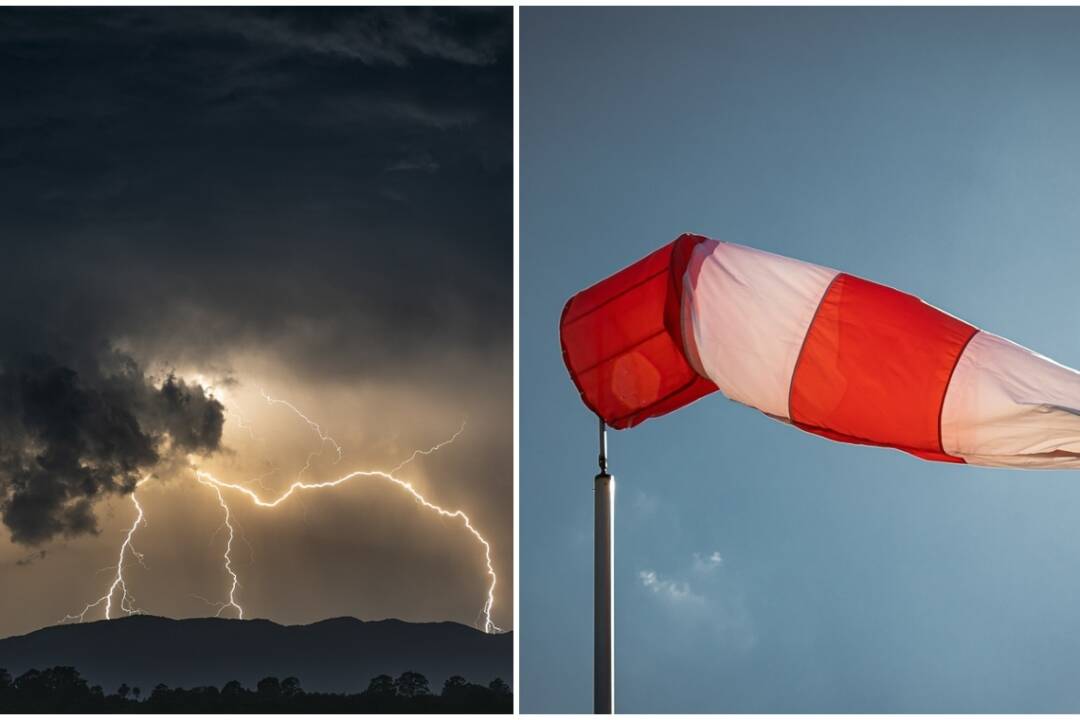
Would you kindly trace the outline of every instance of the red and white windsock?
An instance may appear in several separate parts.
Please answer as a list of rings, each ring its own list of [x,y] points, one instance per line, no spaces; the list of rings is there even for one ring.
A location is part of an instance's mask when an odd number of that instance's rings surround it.
[[[743,246],[685,234],[677,240],[568,300],[559,327],[564,359],[584,402],[612,428],[626,428],[676,409],[716,390],[780,421],[834,440],[895,448],[928,460],[1026,468],[1080,468],[1080,373],[1014,343],[977,328],[903,292],[838,271]]]

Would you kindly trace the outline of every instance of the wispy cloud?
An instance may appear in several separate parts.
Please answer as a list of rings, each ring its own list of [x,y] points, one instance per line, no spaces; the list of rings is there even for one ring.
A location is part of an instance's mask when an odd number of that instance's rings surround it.
[[[693,556],[692,568],[696,574],[707,574],[712,572],[723,565],[723,558],[718,550],[707,554],[695,552]]]
[[[393,163],[386,168],[386,172],[405,172],[418,171],[430,174],[437,172],[440,167],[439,163],[428,153],[414,153]]]
[[[384,124],[387,120],[397,124],[439,130],[472,126],[480,120],[482,114],[472,109],[409,99],[364,95],[353,95],[334,98],[313,109],[309,122],[327,125],[369,123]]]
[[[644,587],[659,595],[678,603],[688,602],[703,603],[706,598],[693,592],[688,582],[679,582],[659,576],[654,570],[644,570],[639,572],[639,579]]]
[[[495,61],[498,51],[506,41],[502,32],[495,32],[473,38],[464,37],[449,17],[436,11],[406,11],[390,8],[379,8],[360,15],[355,15],[331,28],[309,26],[286,14],[233,13],[212,15],[214,25],[218,30],[236,33],[251,42],[287,52],[311,53],[373,65],[406,66],[420,57],[471,65],[489,65]]]
[[[744,602],[744,594],[737,578],[725,570],[724,558],[718,550],[707,552],[695,552],[681,572],[665,574],[650,568],[639,570],[637,576],[639,586],[658,602],[672,628],[697,633],[704,629],[723,636],[724,642],[731,647],[749,649],[756,644],[753,622]]]

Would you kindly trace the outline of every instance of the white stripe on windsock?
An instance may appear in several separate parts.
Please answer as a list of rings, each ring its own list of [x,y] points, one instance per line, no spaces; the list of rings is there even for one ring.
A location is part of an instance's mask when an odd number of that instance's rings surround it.
[[[753,407],[779,419],[787,419],[791,379],[805,337],[821,298],[838,271],[736,244],[706,240],[694,247],[683,284],[683,317],[688,359],[702,375],[711,379],[728,398]]]
[[[1080,373],[1008,340],[986,332],[979,332],[969,343],[955,369],[945,397],[941,422],[943,447],[947,453],[960,457],[970,464],[1038,468],[1080,468]]]

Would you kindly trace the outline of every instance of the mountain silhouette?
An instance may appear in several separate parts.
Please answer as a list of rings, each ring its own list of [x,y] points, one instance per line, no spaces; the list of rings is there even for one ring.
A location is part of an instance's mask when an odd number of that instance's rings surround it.
[[[142,614],[113,620],[47,627],[24,635],[0,639],[0,666],[15,676],[31,668],[74,666],[86,680],[111,692],[123,683],[148,689],[162,683],[172,687],[221,686],[233,679],[250,688],[264,677],[299,677],[308,691],[357,693],[366,689],[371,678],[383,674],[395,676],[410,670],[425,675],[434,687],[440,687],[447,677],[457,675],[485,684],[497,677],[513,678],[513,634],[488,634],[455,622],[413,623],[398,620],[364,621],[349,617],[329,619],[306,625],[285,626],[264,619],[242,620],[214,618],[172,619]]]

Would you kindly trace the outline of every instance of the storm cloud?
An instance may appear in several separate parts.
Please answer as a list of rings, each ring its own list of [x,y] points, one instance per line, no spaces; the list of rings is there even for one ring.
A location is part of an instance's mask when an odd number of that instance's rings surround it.
[[[181,458],[188,453],[210,454],[219,449],[224,419],[223,406],[197,386],[190,386],[170,375],[156,388],[130,358],[117,358],[117,370],[82,374],[46,356],[37,355],[9,361],[0,371],[0,516],[17,544],[40,544],[60,535],[71,536],[98,531],[92,504],[104,495],[130,493],[140,479],[163,459]]]

